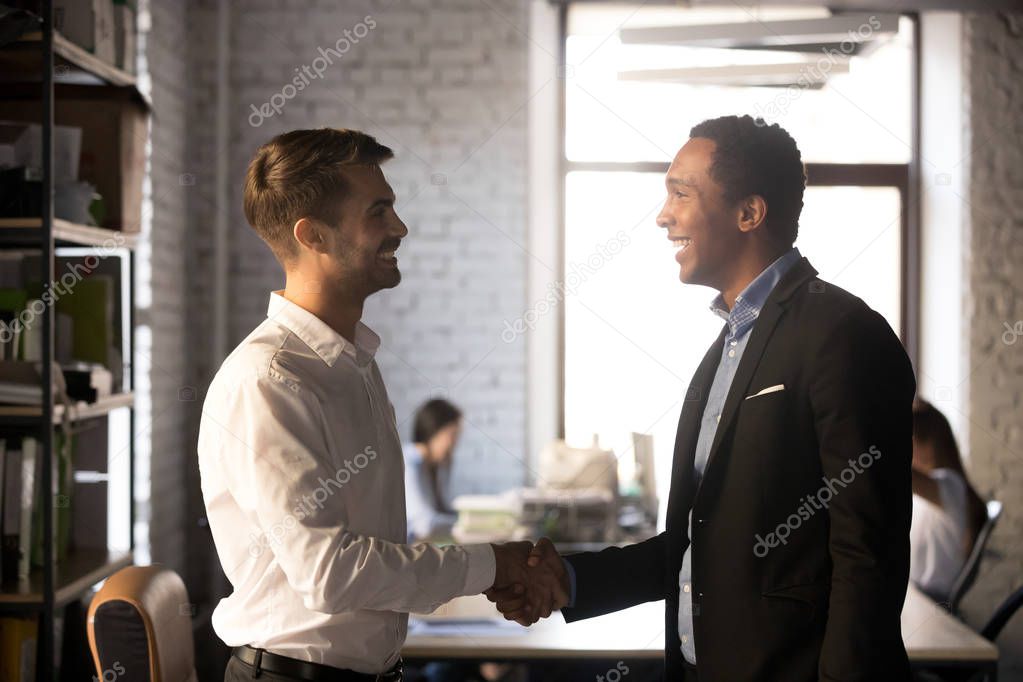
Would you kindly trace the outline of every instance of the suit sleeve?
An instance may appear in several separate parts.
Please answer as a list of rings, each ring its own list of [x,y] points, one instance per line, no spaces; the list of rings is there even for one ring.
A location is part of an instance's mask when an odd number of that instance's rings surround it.
[[[823,472],[828,479],[842,482],[829,506],[829,551],[833,566],[828,617],[819,665],[820,680],[862,681],[905,678],[897,671],[909,672],[902,640],[900,618],[908,580],[911,507],[912,407],[916,379],[901,344],[882,317],[873,311],[853,311],[840,319],[816,350],[810,376],[810,397]]]
[[[644,602],[660,600],[666,598],[665,579],[665,557],[666,535],[662,533],[643,542],[623,547],[612,547],[601,551],[569,555],[564,558],[575,572],[576,588],[574,606],[561,610],[565,620],[571,622],[621,610]]]

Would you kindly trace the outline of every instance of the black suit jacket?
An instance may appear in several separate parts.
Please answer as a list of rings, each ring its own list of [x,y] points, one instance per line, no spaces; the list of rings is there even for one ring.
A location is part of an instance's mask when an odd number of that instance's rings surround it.
[[[566,557],[576,573],[576,602],[563,612],[567,621],[596,616],[647,601],[665,599],[666,679],[682,680],[683,661],[678,636],[679,572],[687,540],[688,512],[693,511],[692,564],[694,640],[700,682],[844,680],[871,682],[909,679],[909,666],[901,635],[900,616],[908,580],[911,506],[911,408],[916,386],[912,368],[898,339],[884,319],[852,294],[816,278],[817,273],[805,258],[791,267],[769,296],[752,331],[729,392],[700,485],[694,484],[693,463],[702,412],[721,354],[725,329],[707,352],[686,393],[677,433],[665,532],[640,544]],[[784,389],[748,397],[781,384]]]

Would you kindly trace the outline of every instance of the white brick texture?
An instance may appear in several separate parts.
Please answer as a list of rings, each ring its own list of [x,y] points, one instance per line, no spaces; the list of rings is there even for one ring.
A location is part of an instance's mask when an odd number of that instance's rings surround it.
[[[970,296],[968,335],[970,354],[968,445],[970,474],[983,496],[1003,501],[1004,511],[978,575],[975,587],[964,603],[969,622],[979,628],[1006,597],[1023,583],[1023,336],[1011,344],[1002,340],[1007,330],[1023,323],[1023,157],[1023,14],[988,14],[969,15],[965,22],[966,102],[970,152],[964,164],[968,170],[967,196],[970,230],[967,266]],[[1023,680],[1023,613],[1008,625],[999,642],[1002,658],[999,680]]]

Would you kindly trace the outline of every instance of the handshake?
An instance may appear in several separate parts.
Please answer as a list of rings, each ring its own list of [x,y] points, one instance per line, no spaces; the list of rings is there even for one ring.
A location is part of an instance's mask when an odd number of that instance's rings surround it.
[[[484,593],[508,621],[512,620],[524,626],[529,626],[568,604],[570,589],[569,578],[562,559],[549,539],[543,537],[535,546],[529,541],[493,545],[496,562],[496,573],[494,585]]]

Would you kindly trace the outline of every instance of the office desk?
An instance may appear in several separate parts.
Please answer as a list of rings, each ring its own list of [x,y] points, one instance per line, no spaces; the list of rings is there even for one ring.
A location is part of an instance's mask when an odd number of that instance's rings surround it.
[[[901,619],[903,639],[913,668],[957,668],[987,672],[989,680],[995,681],[997,673],[998,651],[995,645],[982,637],[910,584]]]
[[[611,614],[566,625],[559,613],[527,629],[503,620],[496,624],[487,620],[501,617],[483,596],[457,598],[429,616],[418,616],[410,628],[403,654],[409,660],[470,659],[485,661],[529,661],[586,659],[608,661],[661,659],[664,647],[663,602],[651,602]],[[958,668],[989,672],[991,681],[995,679],[998,655],[997,648],[942,609],[910,585],[902,615],[902,633],[913,668]]]

